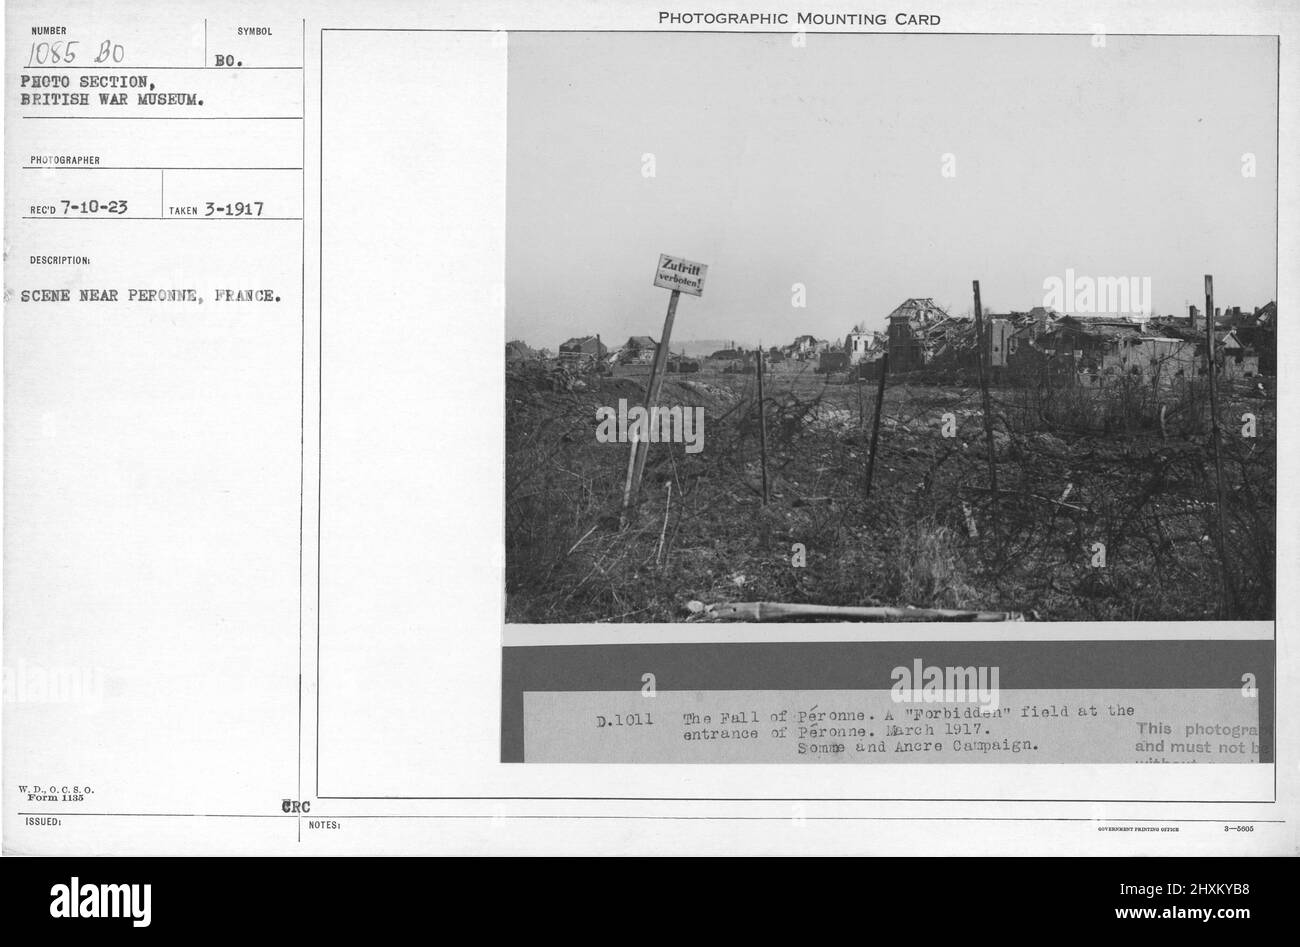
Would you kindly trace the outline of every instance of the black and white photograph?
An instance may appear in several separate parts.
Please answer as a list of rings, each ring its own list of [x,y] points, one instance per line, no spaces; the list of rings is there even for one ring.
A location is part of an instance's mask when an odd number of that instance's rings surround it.
[[[1158,621],[1271,620],[1275,613],[1277,390],[1278,40],[1270,36],[1110,35],[892,35],[822,32],[534,33],[511,37],[508,58],[505,403],[506,621],[512,623],[773,621]]]

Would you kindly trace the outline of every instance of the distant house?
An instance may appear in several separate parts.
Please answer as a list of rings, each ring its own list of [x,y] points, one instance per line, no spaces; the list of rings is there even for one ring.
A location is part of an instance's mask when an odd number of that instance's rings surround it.
[[[1033,340],[1050,329],[1059,316],[1054,310],[1038,305],[1027,311],[1012,311],[1002,316],[986,311],[982,314],[991,322],[998,319],[1004,319],[1012,325],[1011,336],[1019,342],[1026,340]],[[1007,353],[1014,354],[1014,348]]]
[[[600,340],[599,334],[580,337],[573,337],[560,345],[559,356],[561,363],[571,366],[597,362],[603,359],[608,353],[608,349]]]
[[[851,362],[856,363],[864,359],[866,351],[873,339],[874,333],[866,329],[863,325],[859,324],[852,329],[846,334],[844,348],[848,354]]]
[[[820,353],[830,348],[830,343],[826,340],[819,340],[814,335],[805,334],[799,336],[789,345],[783,347],[781,351],[786,357],[797,360],[816,359]]]
[[[1224,375],[1231,378],[1240,377],[1253,377],[1260,374],[1260,357],[1254,348],[1241,340],[1238,328],[1233,328],[1216,334],[1216,361]]]
[[[1018,323],[1013,320],[1013,329],[1010,335],[1006,340],[1006,354],[1007,364],[1012,367],[1033,365],[1039,353],[1034,341],[1049,328],[1040,329],[1038,325],[1032,322]]]
[[[909,348],[913,348],[919,355],[922,367],[934,367],[947,369],[960,368],[976,369],[979,353],[973,318],[947,316],[936,319],[913,330]],[[894,370],[893,360],[894,356],[891,348],[890,371]],[[913,354],[913,369],[918,365]],[[991,326],[993,321],[989,319],[987,325]]]
[[[909,298],[890,313],[888,318],[887,341],[889,356],[889,371],[894,372],[905,372],[924,368],[934,351],[934,328],[950,319],[949,314],[935,303],[932,298]]]
[[[1103,357],[1101,370],[1103,375],[1124,375],[1140,378],[1145,384],[1166,385],[1179,379],[1191,379],[1198,376],[1205,354],[1194,341],[1176,337],[1145,335],[1134,337],[1126,337],[1118,341],[1113,349]]]
[[[862,323],[852,329],[846,336],[843,350],[848,355],[849,363],[855,365],[860,363],[878,360],[887,349],[887,337],[884,333],[866,329]]]
[[[505,344],[505,356],[507,364],[532,361],[540,358],[539,354],[527,346],[525,342],[518,340],[513,340]]]
[[[879,343],[889,351],[889,371],[914,371],[920,368],[943,370],[977,371],[981,355],[980,343],[972,316],[952,316],[928,298],[912,298],[890,313],[888,332]],[[987,310],[982,313],[985,366],[992,370],[995,382],[1005,373],[1021,371],[1039,363],[1043,355],[1036,342],[1054,331],[1060,318],[1055,312],[1044,307],[1035,307],[1028,311],[1014,311],[999,315]]]
[[[631,336],[619,351],[619,362],[623,364],[652,364],[659,344],[649,336]]]
[[[1204,373],[1205,353],[1204,340],[1192,329],[1164,323],[1150,325],[1121,317],[1084,317],[1068,315],[1059,319],[1050,331],[1038,340],[1037,345],[1058,364],[1073,369],[1077,382],[1090,386],[1107,386],[1123,378],[1163,387],[1182,379],[1191,380]]]
[[[1259,374],[1275,375],[1277,371],[1276,346],[1276,331],[1277,305],[1274,300],[1248,314],[1244,314],[1234,328],[1236,335],[1241,344],[1254,352],[1257,357]]]
[[[798,359],[806,359],[813,356],[816,344],[816,340],[815,336],[806,334],[798,336],[789,347],[793,358]]]
[[[748,350],[741,346],[736,346],[733,341],[732,347],[715,351],[708,357],[709,369],[731,373],[752,371],[757,350]]]
[[[1059,316],[1054,310],[1040,306],[1038,306],[1025,313],[1023,321],[1031,323],[1036,327],[1038,331],[1042,331],[1049,327]],[[1015,318],[1023,314],[1013,313],[1013,320],[1019,324],[1022,320]]]
[[[1099,371],[1105,355],[1123,340],[1140,338],[1144,332],[1141,324],[1122,318],[1083,317],[1068,315],[1058,320],[1054,327],[1040,339],[1040,345],[1054,356],[1074,358],[1080,370]]]

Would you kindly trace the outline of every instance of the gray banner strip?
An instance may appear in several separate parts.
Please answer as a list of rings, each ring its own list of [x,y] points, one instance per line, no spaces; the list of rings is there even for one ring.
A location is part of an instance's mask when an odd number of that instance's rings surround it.
[[[787,690],[890,689],[892,670],[921,658],[927,665],[998,665],[1002,689],[1187,688],[1241,689],[1244,675],[1252,675],[1259,692],[1260,763],[1274,763],[1275,643],[1261,640],[1094,641],[988,641],[646,644],[519,647],[503,648],[501,762],[524,762],[523,695],[525,691],[640,691],[643,674],[652,673],[659,690]]]

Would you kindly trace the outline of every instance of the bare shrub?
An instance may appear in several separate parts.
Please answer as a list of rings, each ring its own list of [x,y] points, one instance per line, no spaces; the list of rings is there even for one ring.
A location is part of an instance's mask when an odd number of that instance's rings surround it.
[[[881,585],[888,598],[899,603],[920,607],[965,608],[980,602],[980,596],[971,582],[969,571],[962,558],[957,536],[947,527],[930,522],[919,522],[905,529],[899,534],[896,554],[887,563]]]

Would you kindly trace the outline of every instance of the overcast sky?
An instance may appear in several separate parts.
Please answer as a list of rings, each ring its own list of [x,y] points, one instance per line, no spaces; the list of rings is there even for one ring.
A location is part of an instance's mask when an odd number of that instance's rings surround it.
[[[710,266],[703,298],[682,296],[673,337],[784,344],[803,332],[839,339],[857,322],[882,329],[888,313],[906,297],[931,297],[957,315],[971,309],[970,281],[979,278],[986,309],[1021,310],[1044,303],[1044,280],[1072,268],[1078,276],[1149,276],[1156,312],[1185,311],[1186,302],[1203,303],[1202,275],[1214,273],[1218,305],[1258,306],[1275,297],[1276,42],[1273,38],[1110,37],[1097,49],[1089,37],[881,35],[809,35],[803,49],[784,35],[566,34],[510,34],[508,99],[507,336],[552,349],[569,336],[598,332],[615,345],[634,333],[659,337],[669,292],[651,285],[659,252],[683,256]],[[806,308],[791,306],[794,283],[806,286]],[[1256,155],[1256,177],[1242,176],[1244,153]],[[945,153],[955,158],[955,177],[943,177]],[[644,155],[653,155],[655,175],[643,176]]]

